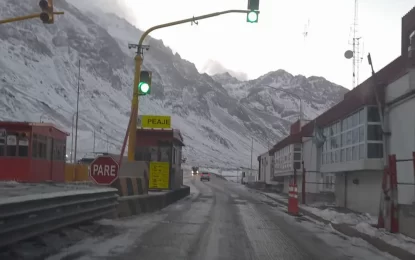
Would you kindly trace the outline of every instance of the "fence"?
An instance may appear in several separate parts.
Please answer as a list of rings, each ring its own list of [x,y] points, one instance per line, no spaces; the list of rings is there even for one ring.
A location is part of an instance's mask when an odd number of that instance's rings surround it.
[[[304,166],[304,162],[302,162],[302,171],[300,177],[300,183],[296,181],[298,185],[301,189],[301,194],[300,198],[302,204],[317,202],[321,202],[332,203],[335,201],[334,191],[335,185],[335,175],[328,173],[321,173],[318,171],[311,171],[307,170]]]
[[[411,216],[405,216],[405,205],[399,205],[398,200],[398,190],[401,189],[405,190],[409,186],[415,187],[415,152],[412,153],[412,158],[397,159],[396,154],[389,155],[388,160],[388,167],[385,167],[382,182],[382,189],[379,209],[378,226],[380,228],[384,228],[393,233],[399,232],[401,223],[401,230],[415,237],[415,215]],[[412,167],[413,175],[412,181],[408,181],[398,182],[398,167],[404,173],[408,171]],[[409,201],[415,197],[415,193],[412,188],[408,194]]]

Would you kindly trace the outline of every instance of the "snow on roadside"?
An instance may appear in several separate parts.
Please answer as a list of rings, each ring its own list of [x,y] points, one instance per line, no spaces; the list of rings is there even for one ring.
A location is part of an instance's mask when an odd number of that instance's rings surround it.
[[[300,205],[301,208],[318,216],[324,219],[336,224],[343,223],[348,224],[355,225],[359,223],[376,224],[378,220],[374,217],[368,214],[348,213],[344,213],[338,212],[331,208],[321,209],[313,207]]]
[[[288,198],[284,196],[274,193],[265,192],[261,192],[263,193],[270,197],[272,197],[272,198],[286,202],[288,202]]]
[[[186,178],[188,179],[184,179],[184,185],[189,186],[190,188],[190,197],[193,198],[197,196],[200,192],[192,182],[193,179],[191,178]]]
[[[79,259],[89,259],[97,257],[98,258],[102,257],[105,258],[123,253],[137,242],[143,234],[151,229],[163,219],[165,218],[166,214],[144,214],[138,216],[113,220],[106,219],[98,221],[99,225],[111,226],[117,229],[118,231],[116,235],[95,237],[89,237],[80,241],[69,248],[65,248],[59,253],[49,257],[45,260],[58,260],[68,258],[69,260],[72,256],[76,256]]]
[[[415,254],[415,239],[413,239],[402,234],[395,234],[387,232],[385,229],[378,229],[366,223],[362,222],[354,226],[354,228],[361,232],[373,237],[375,237],[381,239],[387,243],[392,245],[403,249],[414,254]]]
[[[383,229],[378,229],[372,226],[372,225],[377,223],[377,218],[368,214],[348,213],[342,213],[329,208],[323,209],[307,206],[300,205],[300,208],[333,223],[338,224],[342,223],[351,225],[354,228],[360,232],[368,235],[374,237],[381,239],[387,243],[394,246],[401,248],[415,255],[415,240],[402,234],[394,234],[390,233]],[[272,193],[267,193],[263,192],[268,196],[278,200],[288,202],[287,198],[278,194]]]

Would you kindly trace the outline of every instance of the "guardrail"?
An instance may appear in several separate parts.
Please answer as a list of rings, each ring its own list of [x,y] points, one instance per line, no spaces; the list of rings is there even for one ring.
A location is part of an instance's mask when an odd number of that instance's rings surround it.
[[[0,248],[6,246],[13,244],[22,240],[37,236],[63,227],[99,218],[115,213],[118,200],[117,190],[112,188],[99,188],[101,189],[78,190],[59,192],[41,194],[7,198],[0,201]]]

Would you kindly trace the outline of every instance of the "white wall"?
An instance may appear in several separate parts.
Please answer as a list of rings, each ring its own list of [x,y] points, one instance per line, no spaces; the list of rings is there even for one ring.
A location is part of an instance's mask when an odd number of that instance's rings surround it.
[[[265,154],[260,155],[260,162],[261,166],[260,169],[260,173],[259,180],[257,181],[269,183],[271,178],[271,159],[272,159],[268,152],[264,153]]]
[[[381,189],[382,171],[358,171],[346,173],[341,173],[336,175],[336,183],[335,188],[336,202],[337,206],[346,207],[357,212],[368,213],[374,216],[378,216]],[[359,180],[358,184],[353,184],[353,179]],[[348,199],[345,206],[345,196]],[[348,183],[344,183],[346,179]]]
[[[318,169],[319,161],[318,150],[315,144],[312,140],[312,138],[306,137],[308,138],[303,138],[303,151],[302,155],[304,163],[304,167],[306,170],[306,182],[319,182],[319,178],[317,177],[319,174],[315,173],[320,170]],[[320,192],[318,184],[306,183],[306,192],[315,193],[316,193]]]
[[[415,95],[407,99],[388,107],[386,116],[388,116],[387,120],[391,134],[389,141],[389,150],[388,154],[396,154],[397,159],[410,159],[415,149]],[[386,100],[389,102],[410,91],[415,89],[415,86],[410,86],[409,82],[410,74],[407,74],[391,84],[387,86],[386,93]],[[415,184],[414,172],[412,160],[407,162],[397,162],[397,175],[398,183],[410,183]],[[398,202],[401,204],[412,204],[415,200],[415,185],[398,185]],[[411,73],[415,75],[415,69]]]

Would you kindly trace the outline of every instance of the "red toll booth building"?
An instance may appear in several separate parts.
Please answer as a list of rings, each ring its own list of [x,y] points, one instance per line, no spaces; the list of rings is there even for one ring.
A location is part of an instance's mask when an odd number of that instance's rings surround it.
[[[169,162],[170,166],[169,188],[173,190],[181,187],[183,183],[182,170],[181,163],[182,165],[182,147],[185,147],[182,135],[179,129],[152,129],[138,128],[136,132],[136,144],[135,159],[136,161],[159,162]]]
[[[68,134],[51,124],[45,123],[13,122],[0,122],[0,180],[12,180],[24,182],[41,182],[45,181],[64,182],[66,151],[66,139]]]

